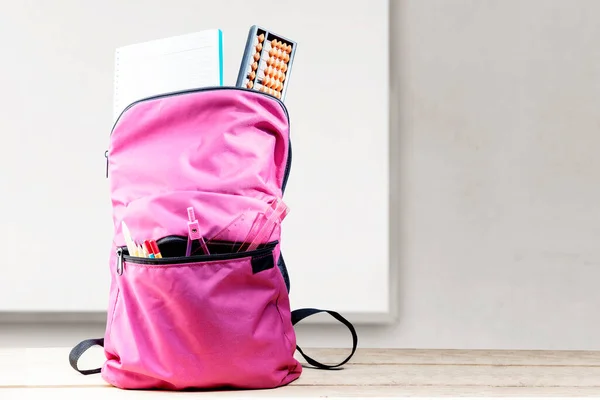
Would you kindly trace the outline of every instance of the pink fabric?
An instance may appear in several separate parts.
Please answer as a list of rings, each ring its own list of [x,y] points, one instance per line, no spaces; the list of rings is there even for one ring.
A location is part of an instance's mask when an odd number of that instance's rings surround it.
[[[187,235],[187,207],[194,207],[204,238],[215,234],[243,210],[263,211],[267,203],[281,196],[281,189],[288,153],[288,128],[286,115],[280,104],[273,98],[261,93],[231,89],[221,89],[174,96],[142,102],[131,108],[122,115],[113,131],[109,148],[109,176],[115,226],[115,241],[120,244],[124,243],[121,233],[120,221],[124,218],[133,236],[156,238],[176,234]]]
[[[276,100],[262,93],[232,89],[213,89],[140,102],[125,112],[114,128],[109,149],[109,173],[115,229],[110,261],[111,281],[109,309],[104,346],[107,359],[101,374],[107,382],[122,388],[162,388],[169,389],[231,387],[246,388],[269,388],[289,383],[301,374],[301,366],[293,357],[296,340],[291,322],[289,300],[283,279],[277,266],[253,275],[250,258],[241,253],[233,260],[170,265],[150,265],[125,262],[122,276],[116,274],[116,246],[125,246],[120,221],[126,221],[134,240],[157,239],[173,235],[187,236],[187,207],[193,206],[204,238],[211,238],[243,212],[253,215],[263,211],[268,203],[282,196],[281,189],[288,153],[288,125],[286,113]],[[229,241],[242,241],[251,226],[242,224],[230,232]],[[278,245],[266,256],[279,257]],[[279,229],[268,240],[279,240]]]

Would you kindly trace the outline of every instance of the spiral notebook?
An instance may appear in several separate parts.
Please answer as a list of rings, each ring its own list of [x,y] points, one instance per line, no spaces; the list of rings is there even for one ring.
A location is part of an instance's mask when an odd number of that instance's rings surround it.
[[[194,33],[166,38],[120,47],[115,50],[115,67],[113,112],[115,121],[127,106],[136,101],[145,98],[175,91],[210,86],[223,86],[223,45],[222,32],[219,28]]]

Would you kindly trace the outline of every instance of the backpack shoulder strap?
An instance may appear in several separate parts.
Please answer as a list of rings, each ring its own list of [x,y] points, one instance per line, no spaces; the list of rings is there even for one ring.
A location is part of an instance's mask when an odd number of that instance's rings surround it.
[[[327,365],[319,362],[304,353],[302,349],[297,344],[296,348],[309,364],[320,369],[335,369],[347,363],[353,356],[357,348],[358,338],[355,328],[352,324],[338,313],[334,311],[308,308],[294,310],[291,314],[292,320],[292,324],[295,325],[302,320],[310,316],[320,313],[327,313],[346,326],[349,330],[352,336],[352,349],[350,355],[343,361],[335,365]],[[79,369],[78,362],[82,355],[93,346],[104,346],[104,338],[84,340],[75,346],[71,351],[69,355],[69,362],[73,369],[84,375],[96,374],[101,372],[101,368],[84,370]]]
[[[78,362],[80,358],[86,351],[92,347],[97,345],[103,347],[104,345],[104,338],[99,338],[97,339],[88,339],[81,342],[74,347],[71,351],[69,355],[69,362],[73,369],[84,375],[96,374],[101,372],[101,368],[85,370],[81,370],[78,366]]]
[[[353,325],[338,313],[334,311],[309,308],[293,310],[291,314],[292,320],[292,324],[295,325],[302,320],[310,316],[320,313],[327,313],[346,326],[349,330],[352,336],[352,349],[350,355],[344,360],[338,364],[334,365],[329,365],[323,364],[306,355],[298,345],[295,347],[310,365],[320,369],[335,369],[347,363],[352,357],[357,349],[358,339],[356,331]]]

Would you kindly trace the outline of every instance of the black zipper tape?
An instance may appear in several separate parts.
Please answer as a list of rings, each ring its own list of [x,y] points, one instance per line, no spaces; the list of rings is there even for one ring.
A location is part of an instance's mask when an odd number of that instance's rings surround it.
[[[150,258],[136,257],[128,255],[126,246],[117,248],[117,255],[118,259],[117,266],[117,273],[121,276],[123,269],[123,261],[131,262],[136,264],[159,265],[182,264],[204,262],[230,260],[265,255],[273,251],[279,241],[273,241],[260,248],[255,250],[236,253],[200,255],[185,257],[186,256],[159,258]]]

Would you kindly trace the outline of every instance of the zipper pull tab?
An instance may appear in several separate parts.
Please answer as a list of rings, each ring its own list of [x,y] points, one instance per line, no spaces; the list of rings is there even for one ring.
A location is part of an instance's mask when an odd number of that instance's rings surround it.
[[[105,151],[106,165],[106,178],[108,178],[109,161],[108,158],[108,150]]]
[[[118,276],[122,275],[123,271],[123,250],[122,248],[118,248],[117,251],[118,260],[117,261],[117,266],[116,271]]]

